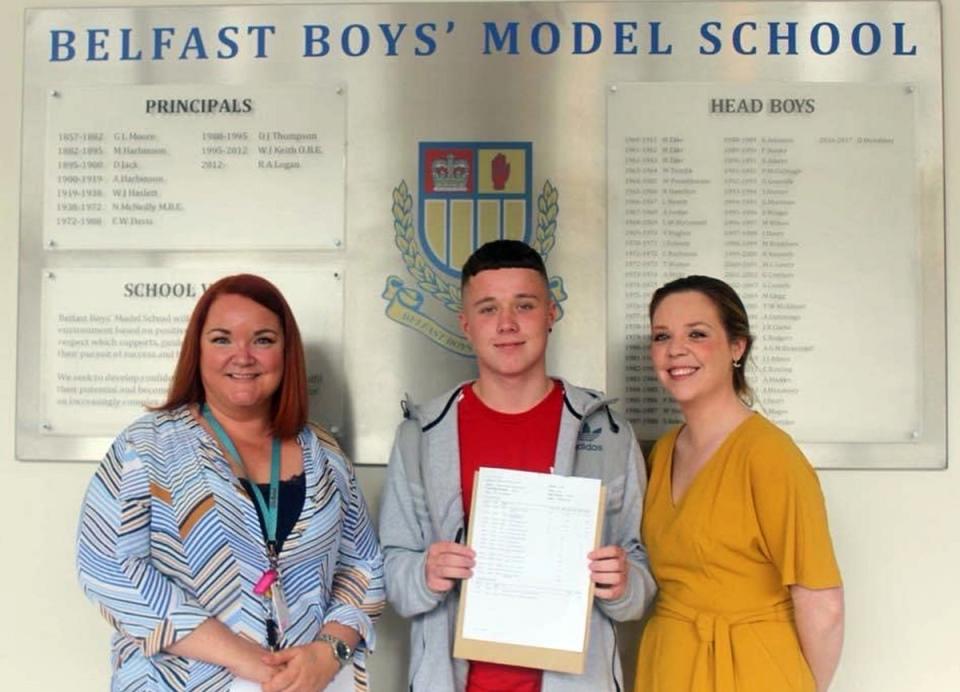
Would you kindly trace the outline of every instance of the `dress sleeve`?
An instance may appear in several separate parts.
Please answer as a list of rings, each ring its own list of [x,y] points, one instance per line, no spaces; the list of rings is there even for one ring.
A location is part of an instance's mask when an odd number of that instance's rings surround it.
[[[119,633],[134,642],[146,656],[152,656],[190,633],[212,615],[171,579],[156,568],[151,559],[150,482],[143,462],[128,435],[124,434],[115,441],[91,481],[83,501],[77,537],[77,567],[80,582],[87,596],[99,606],[102,614]]]
[[[383,555],[365,501],[359,488],[353,468],[345,459],[329,455],[346,481],[347,491],[344,496],[342,532],[336,570],[333,576],[331,602],[324,616],[324,623],[335,622],[351,627],[360,634],[365,649],[372,652],[375,647],[374,620],[382,613],[385,603],[383,571]]]
[[[762,537],[764,551],[780,572],[782,585],[787,586],[795,584],[814,589],[821,589],[839,586],[841,581],[829,531],[824,499],[815,470],[790,438],[783,431],[775,430],[764,436],[751,454],[750,474],[753,499]]]

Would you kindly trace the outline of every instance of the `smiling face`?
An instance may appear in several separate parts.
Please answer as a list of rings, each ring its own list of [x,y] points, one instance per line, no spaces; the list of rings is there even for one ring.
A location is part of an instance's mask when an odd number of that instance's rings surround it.
[[[284,337],[279,317],[269,309],[246,297],[234,294],[222,294],[213,301],[201,331],[200,340],[200,373],[206,400],[215,411],[238,417],[249,417],[251,413],[269,417],[271,399],[279,387],[282,379],[284,366]]]
[[[733,362],[742,359],[746,345],[744,339],[729,340],[716,307],[706,295],[697,291],[683,291],[667,295],[654,311],[651,327],[651,359],[660,383],[682,407],[731,395],[736,396],[733,381]]]
[[[476,355],[480,378],[494,376],[516,378],[530,377],[545,378],[545,356],[548,333],[556,317],[556,308],[542,276],[535,269],[519,268],[501,268],[481,271],[469,279],[463,291],[463,310],[460,316],[460,324]]]

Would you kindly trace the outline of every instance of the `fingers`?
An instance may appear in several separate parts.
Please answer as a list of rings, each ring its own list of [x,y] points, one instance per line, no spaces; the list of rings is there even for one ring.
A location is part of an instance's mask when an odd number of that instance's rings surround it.
[[[471,561],[475,556],[475,552],[467,546],[451,541],[442,541],[431,544],[427,551],[429,560],[429,555],[449,554],[469,558]]]
[[[262,692],[281,692],[291,687],[297,679],[298,671],[294,668],[288,667],[281,670],[277,673],[267,682],[262,685]]]
[[[470,571],[474,565],[474,554],[472,550],[464,546],[454,543],[433,543],[427,551],[426,566],[428,574],[436,577],[451,578],[465,578],[470,576]]]
[[[607,545],[595,549],[587,555],[588,559],[596,561],[611,558],[620,558],[624,560],[626,559],[626,554],[623,548],[618,545]]]
[[[594,584],[594,593],[596,597],[607,600],[611,600],[618,599],[623,596],[626,590],[627,580],[626,571],[618,572],[592,572],[592,577]]]
[[[292,649],[282,649],[278,651],[266,653],[262,658],[265,663],[272,666],[280,666],[286,664],[294,658],[296,652]]]
[[[309,692],[324,688],[339,668],[329,651],[329,647],[324,644],[318,649],[314,647],[301,645],[282,650],[273,654],[274,660],[285,660],[288,664],[282,668],[266,683],[262,687],[263,692]]]
[[[618,572],[591,572],[591,578],[595,585],[600,586],[616,586],[625,583],[626,572]]]
[[[605,588],[595,587],[594,592],[595,597],[602,600],[614,601],[622,598],[626,591],[625,585],[621,585],[611,588]]]
[[[445,592],[452,589],[457,580],[465,579],[472,576],[475,554],[472,549],[454,542],[438,542],[433,544],[428,548],[425,566],[425,574],[428,588],[437,592]]]
[[[591,578],[596,586],[594,592],[596,597],[607,600],[619,599],[625,593],[627,581],[627,567],[626,554],[621,546],[605,546],[589,552]]]
[[[626,554],[622,547],[618,546],[605,546],[590,552],[587,556],[590,561],[589,566],[591,573],[616,572],[626,572]]]

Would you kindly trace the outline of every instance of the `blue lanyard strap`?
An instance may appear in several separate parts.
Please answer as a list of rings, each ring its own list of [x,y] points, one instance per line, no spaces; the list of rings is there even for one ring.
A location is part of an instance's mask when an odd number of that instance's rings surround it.
[[[268,551],[274,551],[276,543],[279,497],[279,487],[281,452],[281,444],[279,439],[274,437],[272,441],[271,456],[271,468],[269,488],[269,502],[265,501],[262,492],[256,483],[250,481],[251,488],[262,515],[267,535]],[[219,422],[214,416],[209,406],[205,403],[202,410],[202,414],[214,431],[221,444],[234,459],[249,482],[249,475],[242,459],[231,439]]]

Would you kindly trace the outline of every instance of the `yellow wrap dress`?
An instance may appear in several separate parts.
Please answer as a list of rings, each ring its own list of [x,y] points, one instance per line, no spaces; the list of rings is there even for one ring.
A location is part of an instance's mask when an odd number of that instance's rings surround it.
[[[650,456],[650,477],[645,499],[642,532],[659,592],[654,612],[645,629],[639,652],[635,692],[813,692],[814,680],[800,648],[794,624],[789,585],[797,584],[814,590],[839,586],[841,581],[829,534],[824,501],[816,473],[789,436],[758,413],[752,414],[733,430],[703,467],[675,506],[672,498],[671,471],[674,446],[680,426],[659,439]]]

